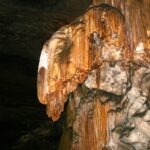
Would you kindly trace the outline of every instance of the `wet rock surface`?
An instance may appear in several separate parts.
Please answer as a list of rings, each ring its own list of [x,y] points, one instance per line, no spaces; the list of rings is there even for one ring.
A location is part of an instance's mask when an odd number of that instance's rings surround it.
[[[38,71],[38,97],[41,103],[47,105],[47,114],[53,121],[57,121],[64,110],[64,104],[68,101],[66,116],[66,125],[64,129],[59,148],[61,150],[120,150],[127,149],[134,150],[148,150],[150,141],[149,132],[150,131],[149,118],[147,114],[149,114],[149,95],[150,85],[149,78],[150,74],[149,47],[149,37],[145,34],[150,26],[150,22],[147,20],[147,27],[144,27],[145,21],[142,16],[134,18],[133,9],[139,14],[144,14],[146,19],[150,13],[148,6],[150,6],[150,1],[119,1],[115,0],[111,1],[100,0],[95,2],[100,2],[98,5],[92,6],[86,11],[84,15],[79,18],[72,23],[63,27],[54,34],[51,39],[46,42],[43,47],[40,59]]]

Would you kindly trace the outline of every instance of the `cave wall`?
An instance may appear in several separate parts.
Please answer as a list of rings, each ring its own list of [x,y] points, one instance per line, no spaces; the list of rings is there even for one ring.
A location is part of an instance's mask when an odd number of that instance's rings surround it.
[[[145,150],[149,149],[150,136],[149,115],[149,78],[150,60],[149,56],[150,50],[150,43],[149,34],[150,24],[149,19],[150,11],[150,2],[146,0],[142,1],[119,1],[115,0],[109,1],[93,1],[97,5],[92,5],[83,15],[70,24],[62,27],[44,44],[39,62],[38,77],[38,97],[40,102],[46,105],[47,111],[47,115],[56,121],[60,118],[61,114],[64,110],[64,104],[68,101],[66,120],[66,127],[64,130],[59,149],[78,150],[101,150],[106,149],[117,150],[128,149]]]

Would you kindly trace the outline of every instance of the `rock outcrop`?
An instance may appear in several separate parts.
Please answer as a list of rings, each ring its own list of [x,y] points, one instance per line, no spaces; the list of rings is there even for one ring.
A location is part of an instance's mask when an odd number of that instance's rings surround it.
[[[64,104],[68,100],[66,119],[66,126],[60,145],[60,150],[102,150],[106,149],[115,150],[145,150],[149,149],[150,141],[150,104],[149,100],[150,80],[149,81],[150,73],[150,23],[149,19],[150,13],[150,0],[137,1],[135,0],[119,1],[115,0],[111,1],[99,0],[99,4],[95,0],[93,5],[88,9],[84,15],[78,18],[70,24],[63,27],[54,34],[49,41],[44,44],[40,59],[38,73],[38,96],[41,103],[46,104],[48,116],[55,121],[59,119],[61,114],[64,110]]]

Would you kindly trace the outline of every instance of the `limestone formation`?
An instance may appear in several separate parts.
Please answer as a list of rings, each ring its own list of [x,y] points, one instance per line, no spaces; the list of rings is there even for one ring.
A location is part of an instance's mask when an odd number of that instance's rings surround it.
[[[66,116],[66,126],[63,133],[59,149],[64,150],[148,150],[150,147],[150,75],[150,23],[149,19],[150,13],[150,0],[144,0],[139,1],[135,0],[107,0],[109,1],[101,0],[97,1],[93,1],[93,5],[88,9],[84,15],[78,18],[70,24],[63,27],[54,34],[49,41],[44,44],[41,54],[38,72],[38,95],[40,102],[46,105],[47,109],[47,114],[55,121],[59,119],[61,114],[64,110],[64,105],[67,101]]]

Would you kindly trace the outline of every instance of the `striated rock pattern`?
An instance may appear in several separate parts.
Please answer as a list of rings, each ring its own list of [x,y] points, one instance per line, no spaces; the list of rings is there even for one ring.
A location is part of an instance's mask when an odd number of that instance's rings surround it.
[[[78,18],[72,24],[63,27],[54,34],[51,39],[44,44],[40,59],[38,73],[38,96],[41,103],[46,104],[48,116],[55,121],[59,119],[61,114],[64,110],[64,103],[68,101],[67,109],[66,124],[60,145],[60,150],[146,150],[150,149],[150,74],[150,23],[149,19],[150,13],[150,0],[144,0],[139,1],[135,0],[124,0],[120,1],[116,0],[107,1],[103,0],[93,1],[94,5],[91,6],[84,15]]]

